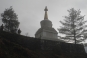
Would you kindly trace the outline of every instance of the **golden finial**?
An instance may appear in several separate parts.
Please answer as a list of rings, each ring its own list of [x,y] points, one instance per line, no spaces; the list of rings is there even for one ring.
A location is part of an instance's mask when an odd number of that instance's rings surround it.
[[[47,6],[46,6],[44,10],[44,11],[48,11]]]
[[[48,19],[47,10],[48,12],[47,5],[44,10],[45,11],[44,20],[47,19]]]

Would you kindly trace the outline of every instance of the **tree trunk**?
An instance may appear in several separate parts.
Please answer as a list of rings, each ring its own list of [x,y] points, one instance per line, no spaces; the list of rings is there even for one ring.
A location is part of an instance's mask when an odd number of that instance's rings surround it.
[[[74,29],[74,39],[76,45],[76,33]]]

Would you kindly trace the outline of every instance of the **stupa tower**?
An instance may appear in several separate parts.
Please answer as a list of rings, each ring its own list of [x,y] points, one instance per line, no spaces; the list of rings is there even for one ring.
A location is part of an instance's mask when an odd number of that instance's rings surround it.
[[[45,11],[44,20],[43,20],[40,22],[41,28],[39,28],[35,34],[35,38],[37,38],[49,40],[56,40],[57,41],[58,40],[57,35],[58,34],[56,30],[52,27],[52,23],[48,18],[47,10],[48,12],[47,5],[44,10]]]

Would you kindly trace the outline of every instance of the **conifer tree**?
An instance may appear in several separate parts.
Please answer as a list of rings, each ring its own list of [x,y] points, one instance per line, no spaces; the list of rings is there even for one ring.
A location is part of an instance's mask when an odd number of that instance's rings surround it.
[[[65,34],[65,37],[62,39],[67,39],[75,43],[75,44],[78,43],[83,42],[81,41],[85,40],[84,36],[86,32],[86,29],[87,25],[84,24],[87,22],[87,21],[84,21],[84,16],[80,15],[81,11],[79,10],[75,10],[74,8],[70,8],[72,9],[68,10],[69,14],[68,16],[64,16],[65,20],[64,18],[64,21],[60,21],[60,23],[63,25],[59,27],[61,28],[57,29],[59,30],[59,33]]]
[[[4,13],[1,14],[2,20],[2,21],[4,24],[4,30],[9,32],[16,33],[17,30],[19,26],[19,23],[17,19],[18,19],[17,15],[14,11],[12,7],[12,6],[9,8],[5,9]]]

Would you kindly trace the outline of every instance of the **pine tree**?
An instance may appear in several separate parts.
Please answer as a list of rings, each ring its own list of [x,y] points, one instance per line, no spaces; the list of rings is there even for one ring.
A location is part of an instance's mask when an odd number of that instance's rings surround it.
[[[75,44],[78,43],[83,42],[81,41],[85,40],[84,36],[85,34],[87,25],[84,24],[87,22],[87,21],[84,21],[84,16],[80,15],[81,11],[79,10],[75,10],[74,8],[70,8],[72,9],[68,10],[69,14],[68,16],[64,16],[65,20],[64,18],[64,21],[60,21],[60,23],[63,25],[59,27],[61,28],[57,29],[59,30],[59,33],[65,34],[65,37],[62,39],[69,40],[75,43]]]
[[[2,20],[2,21],[4,24],[4,30],[9,32],[16,33],[17,30],[19,26],[19,23],[17,19],[18,19],[18,18],[16,14],[15,12],[14,14],[14,11],[12,7],[11,7],[7,9],[5,9],[4,13],[1,14]]]

